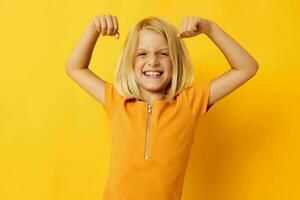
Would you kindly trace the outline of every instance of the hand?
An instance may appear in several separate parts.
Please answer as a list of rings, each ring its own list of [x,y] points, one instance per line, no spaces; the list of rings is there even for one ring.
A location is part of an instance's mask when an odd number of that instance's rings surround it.
[[[203,18],[190,16],[189,17],[185,17],[182,22],[178,33],[177,36],[179,39],[184,38],[193,37],[202,33],[207,34],[209,34],[211,27],[212,21]]]
[[[93,22],[96,27],[97,31],[101,34],[101,32],[103,36],[108,35],[113,36],[117,39],[119,39],[120,35],[118,31],[119,25],[118,26],[118,21],[116,17],[117,16],[109,15],[101,15],[93,18]]]

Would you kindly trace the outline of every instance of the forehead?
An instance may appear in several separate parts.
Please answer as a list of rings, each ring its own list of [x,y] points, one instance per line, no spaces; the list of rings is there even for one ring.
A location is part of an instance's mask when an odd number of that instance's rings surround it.
[[[141,30],[139,35],[138,40],[137,47],[142,49],[153,48],[157,49],[158,48],[168,48],[168,43],[166,39],[160,34],[152,30],[147,30],[146,28],[145,30]]]

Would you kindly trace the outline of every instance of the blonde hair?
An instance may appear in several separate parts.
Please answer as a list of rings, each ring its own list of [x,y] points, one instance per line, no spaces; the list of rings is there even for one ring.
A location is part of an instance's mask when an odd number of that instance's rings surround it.
[[[127,36],[125,42],[117,67],[115,74],[115,82],[114,80],[115,87],[119,94],[127,98],[142,99],[138,84],[135,79],[134,70],[134,62],[135,51],[137,47],[140,31],[145,29],[154,31],[162,35],[166,40],[168,44],[170,51],[171,59],[173,70],[172,79],[168,85],[166,90],[165,101],[170,101],[185,88],[190,86],[194,78],[194,71],[191,60],[189,56],[188,51],[185,44],[182,39],[178,39],[177,36],[178,31],[174,26],[162,18],[160,17],[148,17],[143,19],[133,26]]]

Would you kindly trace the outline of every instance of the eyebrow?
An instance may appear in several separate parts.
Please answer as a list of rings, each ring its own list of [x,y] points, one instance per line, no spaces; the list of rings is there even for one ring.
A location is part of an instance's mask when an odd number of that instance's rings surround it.
[[[163,48],[162,48],[156,51],[166,50],[169,50],[169,48],[167,47]],[[140,48],[136,51],[143,50],[148,51],[146,49]]]

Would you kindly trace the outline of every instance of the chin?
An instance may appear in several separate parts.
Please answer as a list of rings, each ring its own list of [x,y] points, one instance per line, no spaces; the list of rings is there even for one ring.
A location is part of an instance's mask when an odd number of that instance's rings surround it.
[[[145,90],[153,92],[161,92],[163,90],[167,89],[168,85],[171,83],[172,79],[167,82],[166,80],[161,80],[156,82],[154,79],[152,83],[152,80],[146,79],[142,76],[139,76],[138,79],[137,83],[139,86],[139,87],[144,89]],[[164,78],[166,77],[161,77]]]
[[[153,86],[145,85],[141,85],[142,88],[147,90],[150,91],[154,92],[156,91],[160,91],[164,88],[161,86]]]

